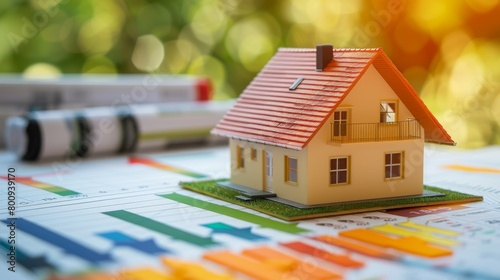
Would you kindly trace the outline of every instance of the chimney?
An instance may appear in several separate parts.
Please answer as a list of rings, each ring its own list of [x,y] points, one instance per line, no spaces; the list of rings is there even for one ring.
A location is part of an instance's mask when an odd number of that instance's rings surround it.
[[[330,63],[333,58],[333,45],[325,44],[321,45],[316,45],[316,71],[323,71],[324,68]]]

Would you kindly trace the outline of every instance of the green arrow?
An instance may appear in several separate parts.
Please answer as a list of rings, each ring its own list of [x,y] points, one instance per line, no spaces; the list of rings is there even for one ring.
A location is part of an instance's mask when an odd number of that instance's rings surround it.
[[[205,247],[214,245],[218,245],[218,243],[214,241],[209,237],[201,237],[185,231],[178,229],[156,221],[133,213],[123,210],[119,210],[115,211],[111,211],[102,213],[104,214],[139,226],[144,228],[164,234],[174,239],[183,241],[198,246]]]
[[[206,210],[217,213],[222,215],[231,217],[252,223],[257,224],[264,228],[269,228],[288,233],[296,234],[304,232],[308,232],[309,230],[303,228],[299,228],[296,223],[286,223],[274,220],[228,207],[211,203],[176,193],[160,195],[158,196],[169,199],[181,203]]]

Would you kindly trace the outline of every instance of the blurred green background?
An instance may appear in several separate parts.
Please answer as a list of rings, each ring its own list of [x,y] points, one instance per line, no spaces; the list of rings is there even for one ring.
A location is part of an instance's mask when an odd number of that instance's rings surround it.
[[[28,75],[50,75],[64,73],[160,73],[205,75],[212,78],[216,90],[215,99],[223,99],[236,97],[279,47],[313,47],[317,44],[326,43],[349,48],[382,47],[461,147],[479,147],[492,144],[500,144],[500,96],[498,92],[500,72],[500,4],[498,0],[365,0],[311,0],[244,1],[228,0],[191,0],[165,1],[143,0],[91,0],[87,1],[47,0],[15,1],[0,1],[0,72],[13,72]]]

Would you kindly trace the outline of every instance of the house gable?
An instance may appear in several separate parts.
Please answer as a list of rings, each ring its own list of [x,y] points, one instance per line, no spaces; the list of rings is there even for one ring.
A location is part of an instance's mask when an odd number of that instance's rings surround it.
[[[429,110],[413,88],[384,52],[380,52],[380,54],[373,60],[373,64],[382,77],[383,77],[398,95],[401,100],[408,108],[424,129],[425,141],[441,144],[454,145],[456,144],[440,123]]]
[[[404,103],[380,74],[373,65],[371,65],[351,91],[335,110],[349,110],[349,123],[380,123],[380,104],[382,101],[389,102],[395,102],[397,105],[397,121],[402,121],[415,118]],[[333,122],[333,118],[332,115],[329,119],[329,123]]]
[[[394,196],[415,195],[422,192],[423,165],[423,137],[412,139],[408,141],[382,141],[374,142],[368,141],[337,143],[330,141],[331,125],[334,119],[332,114],[307,146],[308,152],[309,181],[307,185],[309,190],[308,204],[315,204],[348,201]],[[349,122],[355,124],[379,124],[380,108],[380,100],[386,100],[399,101],[399,120],[405,120],[413,116],[408,108],[400,101],[398,96],[372,64],[359,80],[350,92],[335,110],[345,110],[349,112]],[[384,179],[385,171],[385,154],[399,152],[404,155],[403,178],[395,180],[388,180]],[[331,184],[332,168],[330,161],[339,158],[347,158],[347,183]],[[389,127],[394,125],[389,123]],[[419,125],[418,129],[422,131]]]

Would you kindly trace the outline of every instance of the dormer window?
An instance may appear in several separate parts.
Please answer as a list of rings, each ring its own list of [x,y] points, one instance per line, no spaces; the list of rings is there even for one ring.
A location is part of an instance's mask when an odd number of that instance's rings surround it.
[[[397,121],[397,102],[393,101],[382,101],[380,104],[380,123],[392,123]]]

